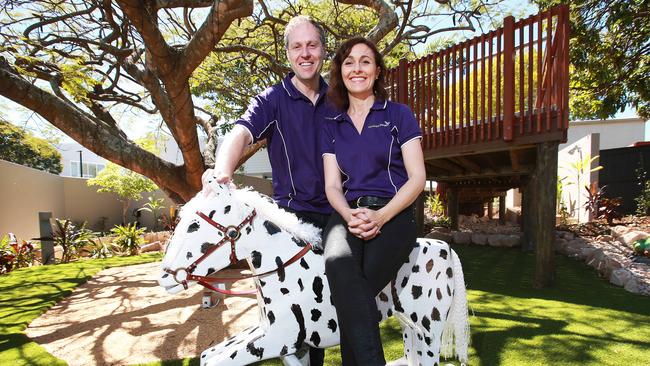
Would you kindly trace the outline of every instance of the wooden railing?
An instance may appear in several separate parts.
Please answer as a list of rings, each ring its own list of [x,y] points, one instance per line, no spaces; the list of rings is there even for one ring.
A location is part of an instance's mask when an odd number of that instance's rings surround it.
[[[423,147],[427,150],[466,144],[472,144],[500,140],[508,142],[515,141],[521,137],[535,135],[548,135],[552,132],[565,132],[568,127],[568,81],[569,61],[568,48],[569,30],[568,5],[560,5],[538,14],[516,22],[513,17],[505,18],[503,27],[432,54],[413,61],[401,60],[398,67],[388,71],[388,89],[391,99],[409,105],[419,121],[423,132]]]

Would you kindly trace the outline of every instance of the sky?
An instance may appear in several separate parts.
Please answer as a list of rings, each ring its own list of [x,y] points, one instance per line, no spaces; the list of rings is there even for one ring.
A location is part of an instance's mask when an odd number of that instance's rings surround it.
[[[61,142],[73,142],[70,138],[61,133],[35,113],[0,95],[0,115],[15,124],[26,128],[36,135],[52,140],[53,134],[61,137]],[[116,108],[111,111],[119,122],[122,128],[130,138],[135,139],[155,130],[160,124],[160,117],[149,115],[134,109]],[[537,13],[537,7],[525,1],[515,0],[506,0],[502,5],[502,10],[506,13],[512,14],[518,19]],[[624,112],[616,114],[615,118],[635,118],[636,114],[633,108],[627,108]],[[415,48],[415,52],[419,54],[425,49],[426,45],[419,45]],[[646,122],[646,137],[650,135],[650,123]],[[200,105],[206,102],[195,97],[195,102]],[[446,26],[442,22],[440,26]]]

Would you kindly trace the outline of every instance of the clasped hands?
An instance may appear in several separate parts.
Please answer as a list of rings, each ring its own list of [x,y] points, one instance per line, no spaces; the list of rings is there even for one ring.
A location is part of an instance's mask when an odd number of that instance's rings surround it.
[[[347,221],[348,229],[352,234],[361,239],[367,241],[373,239],[381,233],[381,227],[383,226],[384,222],[381,212],[366,208],[349,209],[350,216]]]

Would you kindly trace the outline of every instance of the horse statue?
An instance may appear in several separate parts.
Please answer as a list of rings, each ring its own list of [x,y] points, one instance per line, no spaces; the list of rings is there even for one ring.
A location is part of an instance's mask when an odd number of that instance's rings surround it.
[[[247,189],[236,189],[210,182],[212,193],[200,192],[182,208],[180,218],[162,261],[159,284],[172,295],[196,283],[216,291],[229,293],[213,284],[249,277],[254,279],[260,313],[259,325],[251,327],[229,339],[202,352],[200,358],[201,365],[246,365],[266,359],[281,358],[286,366],[308,365],[309,357],[305,353],[306,345],[322,348],[338,345],[339,339],[336,311],[331,299],[320,242],[320,229],[299,221],[296,216],[281,209],[269,198]],[[382,320],[395,315],[403,329],[404,363],[410,365],[438,365],[441,353],[446,359],[455,356],[466,364],[469,335],[465,287],[462,269],[458,256],[444,241],[420,238],[408,259],[391,283],[376,296]],[[252,275],[235,278],[218,278],[219,271],[241,259],[248,261]]]

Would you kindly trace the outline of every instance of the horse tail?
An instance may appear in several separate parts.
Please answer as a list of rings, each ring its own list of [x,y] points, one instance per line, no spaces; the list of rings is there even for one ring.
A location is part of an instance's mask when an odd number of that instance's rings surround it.
[[[450,358],[455,357],[463,363],[468,363],[468,348],[470,341],[470,332],[467,305],[467,299],[463,272],[460,260],[455,252],[450,247],[450,252],[453,269],[453,279],[454,281],[452,302],[442,335],[441,348],[441,355],[445,358]]]

